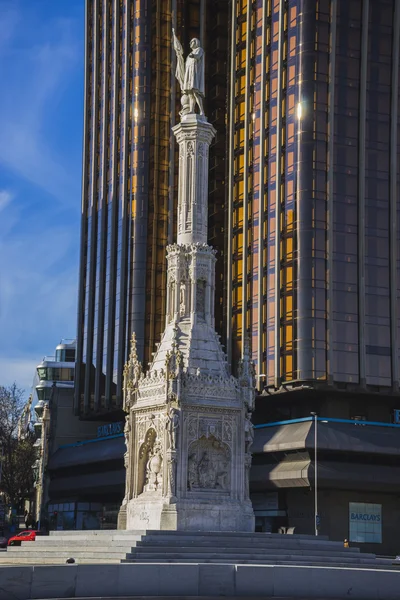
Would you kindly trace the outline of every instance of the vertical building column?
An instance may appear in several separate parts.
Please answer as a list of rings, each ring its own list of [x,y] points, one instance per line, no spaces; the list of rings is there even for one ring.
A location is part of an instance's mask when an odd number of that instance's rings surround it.
[[[166,328],[170,320],[171,302],[171,298],[172,286],[170,280],[170,276],[167,271],[167,284],[166,305],[165,326]]]
[[[248,213],[249,175],[249,128],[250,116],[249,112],[250,108],[250,72],[252,67],[252,63],[250,54],[251,42],[251,25],[252,3],[248,1],[247,5],[246,26],[246,56],[245,79],[246,83],[245,96],[244,135],[244,168],[243,191],[243,224],[242,235],[243,239],[242,260],[242,325],[241,348],[241,356],[244,356],[245,341],[247,336],[247,304],[248,300],[247,293],[248,267]]]
[[[233,214],[234,172],[234,138],[235,110],[236,52],[236,2],[231,1],[231,36],[230,59],[230,93],[229,120],[229,140],[228,163],[229,172],[228,175],[228,203],[227,226],[227,248],[226,271],[226,298],[227,302],[226,317],[226,347],[228,363],[231,365],[232,359],[232,304],[233,300],[232,287],[232,242],[233,232],[232,228]]]
[[[157,223],[160,216],[159,183],[159,171],[157,167],[159,163],[160,149],[160,98],[161,92],[160,75],[161,55],[161,2],[165,3],[167,0],[155,0],[156,4],[155,8],[148,10],[154,12],[155,28],[155,35],[152,41],[152,51],[154,52],[156,68],[153,74],[155,80],[154,91],[154,114],[151,115],[153,126],[153,142],[154,164],[152,197],[153,203],[153,223],[152,227],[151,262],[147,264],[147,268],[150,272],[150,309],[148,315],[150,321],[149,332],[149,343],[150,357],[155,348],[156,306],[156,297],[157,251]]]
[[[257,359],[258,377],[263,373],[263,353],[266,347],[264,339],[264,320],[263,316],[264,300],[264,263],[263,259],[264,255],[264,221],[265,209],[264,205],[265,185],[264,175],[265,169],[265,157],[264,153],[265,145],[265,130],[266,126],[265,119],[265,98],[266,76],[266,41],[267,1],[263,0],[262,11],[263,9],[261,41],[262,52],[261,61],[261,79],[260,102],[260,164],[259,219],[258,258],[258,331]],[[257,384],[259,390],[261,387],[261,381],[259,377]]]
[[[397,303],[397,232],[398,225],[397,212],[397,198],[398,194],[397,183],[397,151],[398,137],[397,133],[398,123],[399,62],[400,42],[400,0],[394,0],[395,4],[394,9],[392,52],[391,104],[390,160],[390,301],[391,345],[392,387],[398,392],[399,384],[399,360],[397,340],[397,322],[398,318]]]
[[[105,400],[107,409],[111,407],[113,380],[114,350],[115,326],[116,290],[116,272],[118,229],[118,203],[119,179],[117,175],[117,154],[118,150],[117,139],[118,113],[118,91],[119,69],[119,0],[114,0],[114,28],[113,32],[114,46],[114,71],[113,86],[114,108],[113,142],[112,165],[112,182],[113,187],[112,202],[111,233],[111,254],[110,267],[108,328],[107,347],[106,384]]]
[[[205,320],[208,325],[211,325],[211,284],[212,278],[210,275],[205,285]]]
[[[146,303],[146,272],[147,250],[148,208],[150,142],[151,66],[151,22],[147,0],[129,0],[134,12],[134,34],[133,38],[134,48],[132,105],[134,126],[131,152],[133,162],[132,174],[136,180],[136,189],[132,189],[130,200],[134,209],[132,216],[132,252],[131,265],[132,273],[129,293],[131,305],[131,319],[128,339],[134,331],[137,339],[137,349],[139,361],[144,362]],[[138,60],[145,54],[145,61]]]
[[[333,342],[332,338],[333,316],[333,217],[334,195],[333,183],[334,173],[333,169],[334,157],[335,95],[336,51],[337,15],[337,1],[331,2],[330,28],[330,44],[329,55],[330,59],[329,68],[329,88],[328,92],[329,104],[329,129],[328,150],[329,162],[327,172],[327,363],[328,361],[327,371],[328,383],[333,381]]]
[[[109,16],[108,3],[104,1],[103,30],[105,33],[103,40],[103,59],[102,59],[104,71],[102,97],[103,95],[103,106],[102,115],[103,125],[101,166],[102,170],[101,187],[101,216],[100,265],[98,277],[99,283],[99,299],[96,362],[94,401],[94,411],[98,410],[101,398],[103,375],[104,322],[105,312],[105,282],[107,242],[107,148],[108,114],[108,64],[110,48],[109,39]]]
[[[180,309],[180,288],[179,267],[179,256],[176,257],[175,281],[175,298],[174,313],[174,317],[175,321],[178,321],[179,317]]]
[[[200,39],[201,47],[206,50],[206,44],[207,40],[205,35],[206,27],[206,4],[207,0],[200,0]]]
[[[175,152],[176,152],[174,135],[171,128],[175,125],[176,101],[176,79],[175,75],[176,67],[176,54],[172,50],[172,43],[171,45],[171,58],[170,62],[171,66],[170,85],[170,138],[169,161],[169,180],[168,203],[168,235],[167,240],[169,245],[173,243],[174,201],[175,163]],[[171,0],[172,27],[176,30],[177,28],[177,0]]]
[[[311,379],[313,375],[312,318],[312,304],[313,232],[312,217],[314,200],[313,195],[313,159],[314,141],[313,137],[314,117],[313,105],[314,101],[314,72],[316,17],[316,0],[301,0],[301,13],[299,17],[300,40],[299,49],[299,97],[298,126],[297,199],[296,203],[297,213],[297,307],[297,363],[298,379],[302,381]]]
[[[98,88],[98,77],[100,65],[99,60],[99,38],[98,34],[99,24],[99,0],[95,0],[94,5],[93,34],[94,34],[93,81],[94,97],[92,115],[92,157],[91,178],[92,182],[91,189],[91,198],[87,200],[90,204],[91,224],[90,249],[90,257],[89,280],[87,330],[86,362],[84,392],[84,408],[85,412],[89,410],[90,398],[92,391],[92,374],[94,370],[94,366],[92,363],[93,354],[94,322],[94,309],[96,280],[97,234],[98,200],[97,157],[97,150],[99,133],[98,120],[99,93]]]
[[[82,187],[81,220],[80,255],[79,276],[78,310],[77,327],[77,339],[75,371],[74,406],[74,414],[78,415],[80,411],[81,385],[83,366],[82,362],[83,358],[83,344],[84,322],[85,298],[85,262],[86,228],[87,223],[86,214],[86,209],[88,201],[87,192],[87,164],[88,152],[87,133],[88,121],[87,117],[88,105],[88,87],[89,81],[88,58],[88,23],[89,4],[87,0],[85,3],[85,41],[84,64],[84,116],[83,129],[84,133],[83,138],[82,165]]]
[[[130,37],[129,24],[130,23],[128,7],[122,14],[123,22],[123,28],[125,28],[125,37],[123,37],[123,53],[122,76],[124,84],[122,88],[123,108],[122,112],[124,137],[123,142],[123,160],[119,156],[120,164],[120,172],[123,173],[122,184],[122,243],[121,256],[120,299],[118,345],[117,376],[117,397],[118,403],[122,405],[123,369],[125,364],[128,359],[129,351],[126,346],[128,338],[126,328],[127,304],[128,260],[128,235],[129,231],[130,203],[128,193],[128,179],[129,175],[128,166],[129,140],[128,138],[129,100],[129,41]]]
[[[361,54],[360,79],[359,116],[359,153],[358,176],[358,325],[359,347],[359,383],[363,388],[366,384],[366,359],[365,336],[365,150],[366,128],[366,106],[367,84],[368,44],[369,6],[369,0],[364,0],[362,6]]]
[[[280,274],[281,268],[281,255],[280,248],[282,223],[281,210],[281,205],[282,201],[281,192],[281,164],[282,142],[282,94],[283,44],[284,10],[285,4],[284,0],[280,0],[279,9],[279,26],[278,49],[277,90],[277,113],[276,136],[276,194],[275,217],[275,355],[274,384],[276,388],[280,388],[281,378],[281,370],[280,366],[281,356],[281,307],[280,298],[281,278]]]
[[[191,290],[191,300],[190,315],[191,325],[192,329],[196,324],[197,320],[196,306],[197,300],[197,271],[196,258],[196,254],[194,251],[192,254],[192,267]]]

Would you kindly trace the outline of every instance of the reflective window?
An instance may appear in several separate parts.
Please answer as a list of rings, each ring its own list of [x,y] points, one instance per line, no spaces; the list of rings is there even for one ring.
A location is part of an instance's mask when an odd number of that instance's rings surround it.
[[[349,542],[366,543],[382,543],[382,505],[380,504],[351,502],[349,504]]]

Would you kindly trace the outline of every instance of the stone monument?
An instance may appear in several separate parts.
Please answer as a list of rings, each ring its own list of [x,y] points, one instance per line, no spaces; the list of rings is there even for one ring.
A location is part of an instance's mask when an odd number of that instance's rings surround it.
[[[135,334],[132,336],[130,357],[124,372],[124,408],[126,412],[125,440],[126,491],[119,515],[119,527],[129,529],[198,530],[207,531],[254,531],[254,516],[249,496],[249,475],[253,429],[250,419],[254,404],[254,369],[247,345],[239,365],[238,378],[232,377],[214,325],[215,252],[207,243],[208,156],[210,144],[216,132],[203,113],[204,81],[204,53],[197,39],[191,41],[191,52],[184,64],[182,48],[174,33],[174,49],[177,54],[177,76],[182,92],[181,121],[173,128],[179,147],[179,166],[177,243],[167,247],[167,294],[165,330],[146,374],[137,358]],[[197,105],[201,114],[194,113]]]

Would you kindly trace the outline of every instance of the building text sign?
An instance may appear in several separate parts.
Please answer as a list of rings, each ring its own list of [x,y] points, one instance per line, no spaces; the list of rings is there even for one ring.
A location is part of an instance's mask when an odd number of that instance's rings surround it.
[[[364,503],[349,502],[349,540],[353,542],[366,543],[382,543],[382,504]]]
[[[124,426],[123,422],[114,422],[116,423],[111,423],[99,426],[97,430],[97,436],[98,438],[102,437],[106,437],[116,435],[123,433]]]

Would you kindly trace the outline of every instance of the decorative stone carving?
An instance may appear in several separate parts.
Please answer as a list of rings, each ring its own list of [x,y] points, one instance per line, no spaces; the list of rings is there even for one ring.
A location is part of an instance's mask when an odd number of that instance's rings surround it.
[[[217,440],[213,435],[208,438],[201,438],[189,446],[188,467],[188,488],[191,492],[197,488],[210,490],[227,491],[230,487],[230,469],[231,465],[229,448],[224,444]]]
[[[250,419],[250,415],[248,412],[245,418],[245,450],[246,454],[250,453],[250,449],[253,444],[254,438],[254,429]]]
[[[177,436],[180,420],[180,415],[178,410],[172,406],[170,406],[168,412],[166,416],[166,420],[165,425],[168,437],[168,445],[171,450],[176,450],[177,446]]]
[[[136,389],[139,381],[143,373],[141,364],[138,360],[137,353],[136,337],[135,333],[132,333],[130,347],[130,354],[129,359],[124,368],[123,378],[124,384],[124,394],[123,392],[124,403],[123,407],[126,412],[128,412],[134,401]]]
[[[189,141],[187,144],[187,156],[189,157],[193,157],[194,153],[193,141]]]
[[[204,319],[205,317],[205,282],[198,280],[197,284],[196,305],[196,311],[198,316]]]
[[[172,451],[168,451],[168,493],[170,497],[176,497],[176,473],[177,459],[176,452]]]
[[[131,429],[130,420],[130,416],[128,415],[125,420],[124,433],[126,451],[124,455],[124,465],[126,469],[129,461],[130,447],[130,433]]]
[[[161,447],[159,443],[155,443],[153,447],[150,451],[148,460],[146,466],[146,480],[144,488],[144,491],[147,492],[157,491],[161,489],[162,483],[162,454]]]
[[[196,38],[192,39],[190,43],[191,51],[186,60],[186,65],[184,62],[182,46],[177,38],[173,28],[173,43],[177,58],[176,77],[179,82],[182,94],[181,100],[182,106],[181,116],[195,112],[195,104],[199,106],[200,115],[204,115],[203,105],[204,89],[204,51],[200,46],[200,41]]]
[[[179,145],[178,218],[178,242],[167,247],[167,315],[165,329],[146,374],[141,371],[133,341],[129,360],[125,370],[124,397],[130,429],[125,428],[129,452],[125,455],[127,495],[120,514],[128,529],[157,529],[253,531],[254,517],[248,495],[248,474],[251,462],[252,427],[250,419],[253,404],[251,351],[246,349],[239,367],[240,379],[232,376],[218,336],[214,330],[215,252],[207,243],[208,148],[216,132],[205,118],[189,112],[193,108],[194,88],[183,88],[182,121],[173,129]],[[181,71],[183,81],[187,75]]]

